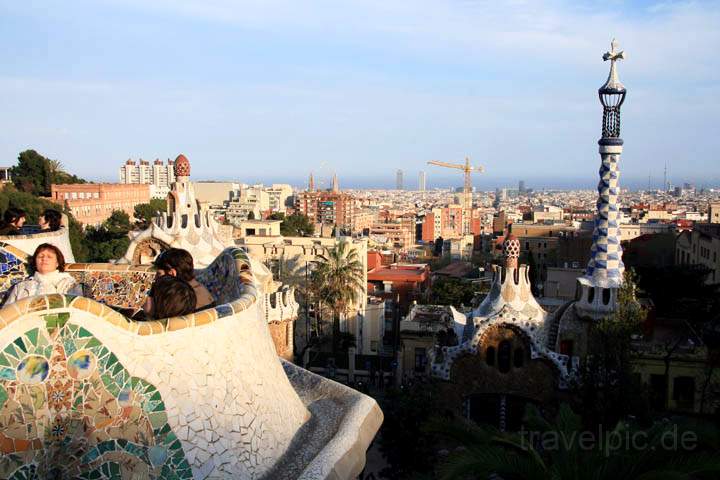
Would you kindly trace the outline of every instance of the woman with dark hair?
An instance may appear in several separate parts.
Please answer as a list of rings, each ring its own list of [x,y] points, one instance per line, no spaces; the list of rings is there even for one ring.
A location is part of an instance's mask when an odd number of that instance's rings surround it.
[[[52,209],[46,209],[39,218],[39,225],[41,231],[56,231],[60,229],[61,225],[62,216],[60,212],[56,210]]]
[[[195,294],[196,302],[195,310],[201,310],[214,305],[215,300],[205,286],[196,280],[194,274],[194,263],[192,255],[184,249],[172,248],[161,253],[153,263],[156,268],[158,279],[164,276],[169,276],[176,277],[188,283],[193,289]],[[149,315],[152,311],[153,297],[149,296],[143,308]]]
[[[20,231],[26,220],[26,214],[24,210],[17,208],[10,207],[4,212],[2,225],[0,225],[0,235],[16,235],[20,233]]]
[[[34,274],[29,278],[14,285],[9,292],[5,301],[5,305],[15,302],[24,298],[40,295],[57,293],[62,294],[82,295],[82,288],[71,275],[65,272],[65,261],[62,252],[54,245],[45,243],[38,246],[30,260],[30,266]]]
[[[196,299],[195,292],[191,285],[179,278],[169,275],[164,275],[156,280],[153,285],[151,293],[152,299],[152,310],[149,315],[153,319],[159,319],[190,314],[195,311]]]

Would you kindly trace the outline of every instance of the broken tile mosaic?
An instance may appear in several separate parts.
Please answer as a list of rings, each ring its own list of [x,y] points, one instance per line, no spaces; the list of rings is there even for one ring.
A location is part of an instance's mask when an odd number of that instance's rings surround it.
[[[0,477],[13,479],[48,478],[110,479],[129,478],[192,479],[192,472],[180,443],[169,427],[164,402],[155,386],[139,378],[130,376],[116,356],[111,352],[88,331],[56,313],[45,315],[45,326],[29,330],[3,348],[0,357]]]

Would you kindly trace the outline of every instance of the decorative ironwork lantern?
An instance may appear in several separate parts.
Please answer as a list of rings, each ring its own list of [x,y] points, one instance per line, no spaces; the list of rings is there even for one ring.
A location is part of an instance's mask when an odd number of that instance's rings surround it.
[[[620,108],[625,99],[626,93],[626,89],[620,81],[617,73],[616,64],[617,60],[625,59],[625,55],[623,51],[617,51],[618,44],[614,38],[611,43],[611,50],[603,55],[603,61],[611,60],[610,72],[607,80],[603,86],[598,90],[599,97],[603,107],[603,115],[602,138],[620,138]]]

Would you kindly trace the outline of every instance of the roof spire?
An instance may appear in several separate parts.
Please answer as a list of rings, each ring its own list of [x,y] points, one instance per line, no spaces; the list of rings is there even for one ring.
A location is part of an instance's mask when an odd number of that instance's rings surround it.
[[[315,186],[313,174],[314,173],[310,172],[308,186],[308,191],[313,191],[315,190]]]
[[[335,174],[333,175],[332,184],[332,192],[335,193],[339,193],[340,191],[339,184],[337,176],[337,174]]]
[[[505,257],[505,268],[517,268],[520,251],[520,242],[513,234],[509,234],[503,243],[503,253]]]

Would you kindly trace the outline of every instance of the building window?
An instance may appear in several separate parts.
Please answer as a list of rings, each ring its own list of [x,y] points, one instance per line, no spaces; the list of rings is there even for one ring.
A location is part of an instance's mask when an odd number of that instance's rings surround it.
[[[489,366],[494,366],[495,364],[495,347],[489,346],[486,350],[486,364]]]
[[[417,347],[415,350],[415,366],[414,370],[418,373],[424,373],[426,368],[427,362],[427,358],[426,349]]]
[[[650,374],[650,401],[653,408],[657,410],[665,410],[666,406],[665,404],[667,395],[667,384],[665,375],[659,374]]]
[[[503,340],[500,344],[498,348],[498,367],[501,373],[506,373],[510,370],[511,360],[511,349],[512,351],[511,343],[507,340]]]
[[[693,377],[684,376],[674,377],[673,384],[673,398],[678,408],[691,409],[694,407],[695,393],[695,381]]]
[[[378,348],[378,341],[370,341],[370,350],[373,352],[377,352]]]

